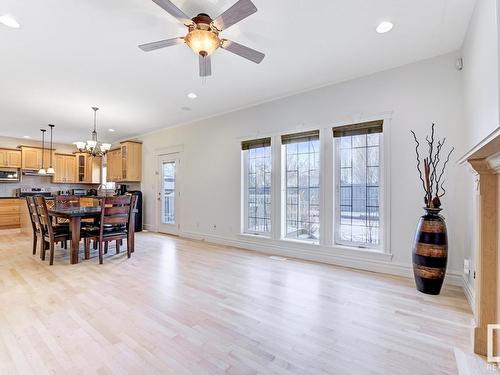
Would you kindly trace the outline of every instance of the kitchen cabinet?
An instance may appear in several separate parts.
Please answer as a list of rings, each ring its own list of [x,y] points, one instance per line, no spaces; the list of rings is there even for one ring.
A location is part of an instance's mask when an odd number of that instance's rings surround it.
[[[135,141],[125,141],[120,143],[120,148],[112,150],[107,154],[107,181],[118,182],[140,182],[142,178],[142,143]]]
[[[77,183],[91,183],[96,184],[100,183],[101,173],[102,158],[98,157],[93,157],[87,154],[83,153],[76,153],[77,167]]]
[[[107,163],[106,180],[110,182],[119,182],[121,179],[121,164],[122,160],[121,155],[121,148],[117,149],[111,150],[106,155],[107,160],[106,161]]]
[[[34,171],[39,170],[42,166],[42,149],[37,147],[27,146],[20,146],[21,148],[22,169]],[[45,149],[43,153],[43,166],[46,170],[49,166],[50,162],[50,155],[52,151],[52,159],[54,162],[54,150]]]
[[[53,183],[77,183],[77,159],[75,155],[63,154],[55,154],[55,161],[54,165],[55,173],[52,180]]]
[[[0,229],[11,229],[20,227],[20,211],[21,205],[22,203],[26,204],[24,199],[13,198],[11,199],[0,199]]]
[[[17,168],[21,168],[21,152],[20,150],[10,149],[0,149],[0,167]]]
[[[125,182],[140,182],[142,178],[142,143],[134,141],[126,141],[121,143],[121,180]]]

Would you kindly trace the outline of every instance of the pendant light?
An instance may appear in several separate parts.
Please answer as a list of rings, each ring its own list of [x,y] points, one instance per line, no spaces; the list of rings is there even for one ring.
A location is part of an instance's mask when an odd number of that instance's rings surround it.
[[[46,130],[47,129],[40,129],[40,130],[42,133],[42,156],[41,167],[38,172],[39,175],[46,175],[47,173],[45,169],[44,168],[44,152],[45,154],[44,145],[44,138]]]
[[[47,125],[50,127],[50,147],[49,152],[50,158],[49,167],[46,172],[46,173],[51,175],[55,174],[55,171],[52,165],[52,161],[53,145],[53,128],[56,126],[52,124]]]

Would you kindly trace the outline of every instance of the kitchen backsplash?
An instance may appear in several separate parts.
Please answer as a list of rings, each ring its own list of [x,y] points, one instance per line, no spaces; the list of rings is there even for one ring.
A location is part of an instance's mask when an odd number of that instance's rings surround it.
[[[15,196],[16,190],[18,188],[47,188],[54,193],[58,191],[66,191],[70,189],[77,188],[82,188],[86,189],[95,188],[99,185],[87,184],[54,184],[51,182],[52,178],[50,177],[28,176],[23,175],[21,182],[12,183],[8,182],[4,183],[0,183],[0,196]]]

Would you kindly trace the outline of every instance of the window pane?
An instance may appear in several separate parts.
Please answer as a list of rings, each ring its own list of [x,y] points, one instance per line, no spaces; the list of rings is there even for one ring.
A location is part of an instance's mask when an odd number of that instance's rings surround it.
[[[163,195],[163,216],[162,220],[163,224],[175,224],[175,185],[176,181],[175,170],[175,162],[173,161],[171,162],[164,162],[162,166],[163,188],[162,197]]]
[[[285,216],[286,224],[286,229],[285,238],[291,238],[309,240],[318,240],[320,232],[320,210],[319,206],[320,192],[320,163],[319,140],[315,139],[310,139],[295,143],[284,145],[286,157],[285,173],[286,183],[286,212]]]
[[[380,214],[380,198],[379,194],[380,174],[380,134],[361,135],[340,137],[336,138],[335,143],[339,160],[336,164],[336,172],[339,177],[340,185],[336,192],[337,196],[337,201],[340,206],[337,210],[336,224],[337,228],[337,234],[336,241],[347,244],[373,246],[379,246]]]
[[[247,173],[246,177],[247,181],[247,205],[246,209],[247,221],[247,226],[246,231],[254,233],[270,233],[271,229],[271,170],[272,166],[271,155],[271,146],[250,148],[246,153],[247,161]]]

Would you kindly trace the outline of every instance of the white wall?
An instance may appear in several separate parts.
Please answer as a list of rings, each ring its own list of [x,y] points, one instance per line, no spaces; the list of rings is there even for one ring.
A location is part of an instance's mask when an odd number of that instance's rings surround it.
[[[466,129],[467,140],[466,146],[470,149],[494,131],[500,124],[500,87],[499,32],[498,15],[500,11],[500,0],[478,0],[463,44],[462,55],[464,62],[464,70],[463,68]]]
[[[464,63],[463,73],[464,87],[464,104],[466,147],[466,151],[470,150],[500,126],[500,22],[500,0],[478,0],[468,28],[461,52]],[[475,229],[476,193],[477,187],[471,172],[466,181],[466,217],[464,258],[470,259],[472,272],[466,277],[472,291],[474,288],[475,251],[477,244]]]
[[[368,118],[378,114],[392,112],[390,151],[392,155],[389,165],[391,176],[391,240],[392,260],[374,258],[372,264],[389,272],[409,274],[411,262],[411,248],[416,223],[422,211],[423,196],[415,168],[414,146],[409,129],[414,129],[421,136],[429,131],[431,122],[436,122],[439,135],[444,136],[458,149],[452,161],[465,152],[462,85],[461,73],[455,70],[454,65],[457,53],[447,55],[358,79],[326,87],[180,127],[159,131],[142,136],[144,153],[142,189],[145,195],[145,223],[147,228],[154,229],[156,224],[157,160],[158,149],[182,144],[184,148],[181,167],[182,190],[181,230],[186,234],[229,243],[243,243],[238,235],[240,224],[240,145],[241,139],[291,132],[306,128],[329,129],[340,122],[350,123],[361,118]],[[466,171],[452,162],[447,175],[448,194],[444,198],[444,212],[449,228],[450,257],[449,270],[461,276],[464,247],[464,182]],[[358,265],[351,260],[357,258],[357,253],[343,253],[336,263]],[[314,258],[314,250],[302,253],[305,257]],[[296,246],[289,245],[290,253],[297,254]],[[269,244],[269,252],[277,251],[275,244]],[[335,255],[336,249],[320,249]],[[369,263],[365,262],[358,267],[371,268]],[[256,248],[265,249],[267,245],[261,245]],[[218,225],[214,231],[212,224]]]

